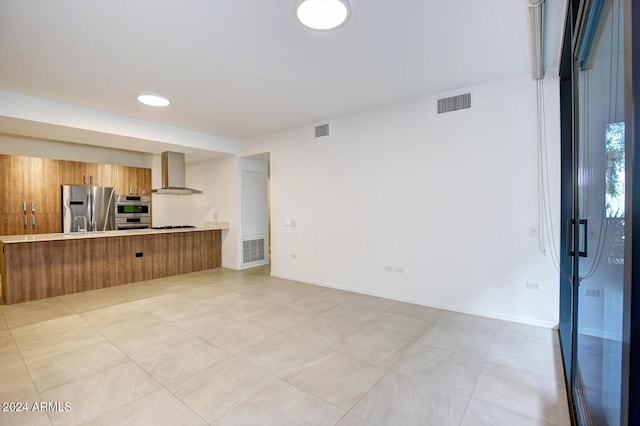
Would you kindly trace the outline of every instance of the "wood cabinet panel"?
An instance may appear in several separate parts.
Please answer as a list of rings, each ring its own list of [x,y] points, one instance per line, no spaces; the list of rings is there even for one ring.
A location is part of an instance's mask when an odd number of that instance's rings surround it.
[[[57,296],[64,293],[60,258],[62,241],[50,241],[36,244],[27,243],[13,244],[3,244],[4,253],[3,258],[2,279],[3,283],[2,294],[6,304]],[[18,285],[11,285],[13,277],[19,277]]]
[[[136,186],[138,191],[138,195],[150,195],[152,187],[151,180],[151,169],[147,168],[136,168],[136,181],[137,185]]]
[[[108,164],[92,163],[72,161],[60,161],[60,185],[85,185],[113,187],[116,182],[116,177],[118,166]]]
[[[91,163],[87,163],[87,170],[86,172],[89,177],[89,183],[94,186],[99,186],[114,187],[116,182],[117,166],[108,164]]]
[[[24,223],[25,214],[21,213],[0,213],[0,235],[22,235],[27,233],[27,227]]]
[[[117,166],[116,178],[116,182],[115,186],[116,194],[130,194],[129,184],[130,180],[128,172],[129,168],[125,166]]]
[[[86,163],[82,162],[60,160],[59,185],[88,185],[88,180],[86,168]]]
[[[60,197],[61,199],[59,180],[59,161],[49,159],[33,157],[29,159],[29,173],[28,182],[29,194],[28,199],[31,204],[27,206],[31,213],[49,213],[60,214]]]
[[[2,293],[5,303],[9,304],[118,285],[215,268],[221,266],[221,230],[212,230],[155,234],[139,236],[123,236],[96,238],[83,238],[44,242],[32,242],[5,244],[2,259]]]
[[[124,166],[117,166],[116,179],[115,190],[117,195],[127,195],[131,193],[131,188],[130,184],[131,180],[130,173],[130,167]]]
[[[0,155],[0,228],[0,235],[17,235],[24,234],[58,232],[60,215],[59,161],[46,158]],[[34,227],[34,222],[42,224]],[[28,223],[25,226],[25,215]]]
[[[21,213],[17,214],[0,214],[0,235],[24,235],[33,234],[56,233],[61,232],[61,221],[60,214],[48,213],[25,214]]]
[[[29,168],[29,157],[5,155],[0,155],[0,213],[23,213],[24,209],[24,202],[27,202]]]
[[[61,217],[61,213],[37,213],[28,217],[28,220],[30,220],[31,229],[31,233],[36,234],[54,233],[58,233],[62,232]]]
[[[117,175],[115,187],[116,189],[116,194],[123,195],[151,195],[151,169],[123,166],[117,166]]]

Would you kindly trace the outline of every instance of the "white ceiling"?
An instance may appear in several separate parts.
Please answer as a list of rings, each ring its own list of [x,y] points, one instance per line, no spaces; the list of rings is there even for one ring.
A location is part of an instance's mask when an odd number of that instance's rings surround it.
[[[90,0],[0,0],[0,90],[235,139],[241,139],[420,97],[438,94],[531,72],[530,26],[527,0],[351,0],[351,18],[348,24],[335,32],[316,32],[305,28],[294,19],[294,0],[146,0],[124,1]],[[546,0],[546,69],[557,67],[565,0]],[[139,104],[135,97],[142,92],[162,93],[173,101],[167,109],[156,109]]]

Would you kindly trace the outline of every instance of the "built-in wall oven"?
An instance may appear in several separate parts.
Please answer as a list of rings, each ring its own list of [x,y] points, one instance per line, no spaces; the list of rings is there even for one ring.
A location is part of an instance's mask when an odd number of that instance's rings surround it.
[[[151,203],[150,196],[117,195],[115,205],[115,226],[116,230],[136,229],[143,229],[150,228],[151,222]]]

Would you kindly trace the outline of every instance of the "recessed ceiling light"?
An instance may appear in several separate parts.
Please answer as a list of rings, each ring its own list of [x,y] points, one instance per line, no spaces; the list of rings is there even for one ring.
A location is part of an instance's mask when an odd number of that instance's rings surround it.
[[[157,107],[168,106],[171,102],[166,98],[155,95],[150,95],[146,94],[148,95],[141,95],[137,97],[138,101],[144,104],[152,106],[159,106]]]
[[[297,0],[295,8],[295,13],[299,21],[304,25],[312,29],[319,30],[329,30],[336,29],[344,25],[348,20],[350,16],[350,8],[347,0]]]

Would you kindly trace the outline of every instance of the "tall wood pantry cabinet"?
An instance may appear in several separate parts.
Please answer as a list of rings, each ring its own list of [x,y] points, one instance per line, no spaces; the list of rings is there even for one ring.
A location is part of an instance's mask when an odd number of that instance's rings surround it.
[[[0,235],[12,235],[60,232],[60,197],[59,174],[59,161],[44,158],[6,155],[0,154]]]

